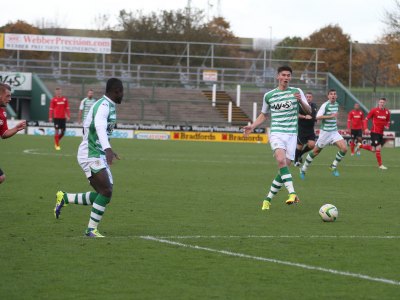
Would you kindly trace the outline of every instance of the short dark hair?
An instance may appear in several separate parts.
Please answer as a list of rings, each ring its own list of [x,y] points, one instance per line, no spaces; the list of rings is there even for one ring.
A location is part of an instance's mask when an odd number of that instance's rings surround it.
[[[382,97],[378,100],[382,100],[386,101],[388,100],[384,97]]]
[[[336,92],[336,90],[334,89],[329,89],[328,94],[332,92]]]
[[[2,93],[6,91],[4,90],[8,90],[11,91],[11,87],[7,84],[3,83],[0,83],[0,92]]]
[[[277,71],[278,73],[278,74],[282,72],[283,71],[289,71],[292,75],[293,70],[292,72],[292,68],[286,65],[282,66],[280,66]]]
[[[306,94],[308,94],[312,95],[314,94],[310,91],[306,92]]]
[[[123,87],[122,81],[120,79],[116,78],[111,78],[107,81],[106,88],[106,93],[108,93],[112,91],[113,90],[118,89]]]

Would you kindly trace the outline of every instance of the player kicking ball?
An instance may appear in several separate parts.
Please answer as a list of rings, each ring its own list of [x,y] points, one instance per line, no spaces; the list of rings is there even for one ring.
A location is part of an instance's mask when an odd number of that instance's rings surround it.
[[[305,175],[308,168],[315,158],[319,155],[323,148],[331,144],[335,144],[339,149],[333,162],[330,167],[332,172],[333,176],[338,177],[339,175],[337,168],[338,165],[344,157],[347,151],[346,143],[342,136],[339,134],[337,126],[337,118],[339,106],[337,102],[337,95],[336,90],[332,89],[328,91],[328,100],[320,108],[317,114],[316,119],[322,121],[319,136],[315,147],[312,152],[307,155],[306,160],[300,170],[300,175],[301,179],[305,179]]]

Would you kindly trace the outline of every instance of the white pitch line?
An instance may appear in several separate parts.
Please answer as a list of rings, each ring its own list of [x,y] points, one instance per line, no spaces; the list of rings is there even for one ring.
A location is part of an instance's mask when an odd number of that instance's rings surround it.
[[[195,245],[185,244],[164,239],[158,238],[151,236],[141,236],[142,240],[143,239],[176,246],[186,248],[205,251],[209,252],[222,254],[230,256],[243,258],[260,261],[274,263],[288,266],[301,268],[303,269],[312,270],[344,276],[352,277],[365,280],[379,282],[394,285],[400,286],[400,281],[397,281],[383,278],[373,277],[366,275],[355,273],[314,266],[286,261],[270,258],[249,255],[241,253],[233,252],[225,250],[221,250],[205,247]]]
[[[246,235],[242,236],[234,235],[211,235],[207,236],[205,235],[181,236],[178,235],[174,236],[156,236],[156,238],[165,239],[227,239],[254,238],[267,239],[271,238],[298,239],[302,238],[323,239],[337,238],[352,239],[400,239],[400,236],[365,236],[349,235],[345,236],[325,235],[327,236],[315,235],[306,236],[298,235]]]
[[[26,149],[22,151],[24,152],[22,153],[27,154],[34,155],[51,156],[73,156],[70,154],[54,153],[41,153],[37,151],[40,149]]]

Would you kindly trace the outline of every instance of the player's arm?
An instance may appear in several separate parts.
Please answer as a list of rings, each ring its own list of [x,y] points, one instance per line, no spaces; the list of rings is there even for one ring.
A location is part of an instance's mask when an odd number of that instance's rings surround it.
[[[347,128],[349,132],[351,131],[352,123],[352,112],[349,112],[347,122]]]
[[[66,97],[65,102],[65,106],[66,118],[68,122],[70,119],[70,111],[68,99]]]
[[[17,124],[14,128],[8,129],[4,132],[1,136],[2,139],[6,139],[11,137],[15,135],[18,132],[25,129],[26,127],[26,122],[27,121],[23,120],[18,123]]]
[[[368,128],[368,119],[369,121],[372,117],[373,119],[374,109],[371,109],[368,114],[366,118],[363,121],[363,126],[365,129],[365,133],[368,134],[370,133],[370,130]]]
[[[311,111],[312,109],[311,116],[313,121],[315,122],[317,121],[316,117],[317,113],[317,107],[315,103],[312,103],[311,106]]]
[[[325,102],[320,108],[317,113],[316,118],[317,120],[328,119],[332,119],[337,117],[337,113],[336,113],[329,115],[324,115],[326,110],[327,102]]]
[[[49,110],[49,122],[52,122],[54,109],[54,98],[50,101]]]
[[[83,123],[82,117],[82,113],[84,108],[84,101],[83,99],[80,103],[78,114],[78,123],[82,123],[81,122]]]
[[[99,107],[96,114],[94,121],[96,131],[102,150],[105,151],[107,163],[111,165],[114,158],[118,159],[118,155],[112,151],[111,145],[107,134],[107,120],[109,112],[109,106],[107,102],[103,102]]]
[[[266,121],[269,108],[268,104],[264,101],[263,100],[263,104],[262,109],[260,114],[257,118],[253,124],[249,125],[243,127],[244,136],[247,137],[251,132],[265,121]]]
[[[294,94],[299,104],[302,109],[306,114],[306,115],[310,115],[312,111],[311,110],[311,106],[309,105],[307,100],[302,90],[300,89],[298,89],[299,92]]]
[[[386,128],[388,130],[390,126],[390,120],[391,114],[390,116],[390,112],[388,109],[388,115],[387,122],[385,126],[385,130]]]
[[[253,124],[249,125],[243,127],[244,132],[244,136],[246,137],[256,128],[263,123],[266,119],[266,116],[262,111],[259,116],[257,118]]]

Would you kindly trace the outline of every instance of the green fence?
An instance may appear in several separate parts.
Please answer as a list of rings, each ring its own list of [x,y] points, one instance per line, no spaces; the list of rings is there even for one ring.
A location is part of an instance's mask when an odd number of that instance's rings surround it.
[[[344,106],[345,110],[348,112],[353,109],[355,103],[358,103],[365,114],[369,111],[367,107],[354,96],[336,77],[330,73],[328,73],[328,89],[335,89],[337,92],[338,98],[337,102],[338,101],[340,105]]]

